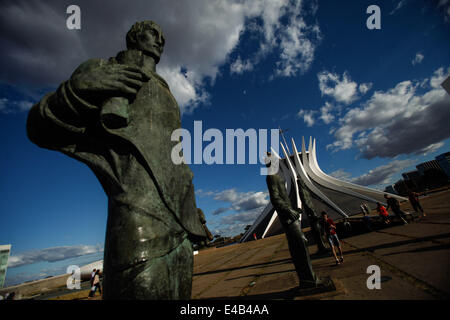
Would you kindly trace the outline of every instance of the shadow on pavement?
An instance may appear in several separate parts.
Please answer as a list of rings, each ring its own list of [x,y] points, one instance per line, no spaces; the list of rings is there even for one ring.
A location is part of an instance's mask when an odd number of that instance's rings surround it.
[[[196,273],[192,276],[198,276],[212,274],[225,272],[230,271],[239,270],[247,268],[255,268],[264,266],[282,264],[291,263],[292,260],[289,258],[290,259],[285,259],[270,261],[270,262],[247,265],[236,267],[231,268],[221,269],[199,273]]]
[[[368,247],[361,248],[348,251],[346,251],[346,254],[351,254],[366,251],[374,252],[376,250],[389,248],[406,245],[416,243],[435,240],[437,239],[446,238],[450,237],[450,233],[444,233],[446,234],[442,234],[430,236],[408,240],[393,242],[385,244]],[[345,241],[343,241],[350,245],[352,245]]]

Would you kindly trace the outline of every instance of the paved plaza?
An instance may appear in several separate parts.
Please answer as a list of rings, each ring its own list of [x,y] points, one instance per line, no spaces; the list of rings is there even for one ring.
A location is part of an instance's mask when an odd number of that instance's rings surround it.
[[[331,276],[337,288],[334,292],[309,296],[299,296],[296,290],[298,280],[290,256],[285,236],[281,235],[226,247],[203,250],[195,258],[195,262],[192,299],[376,299],[449,299],[450,292],[450,191],[446,191],[422,199],[422,203],[428,216],[407,225],[398,225],[359,235],[342,239],[345,262],[336,266],[331,255],[315,256],[316,246],[309,246],[314,269],[319,276]],[[369,275],[366,268],[371,265],[378,265],[381,271],[381,289],[368,289],[366,284]],[[410,210],[409,204],[404,204],[404,210]]]

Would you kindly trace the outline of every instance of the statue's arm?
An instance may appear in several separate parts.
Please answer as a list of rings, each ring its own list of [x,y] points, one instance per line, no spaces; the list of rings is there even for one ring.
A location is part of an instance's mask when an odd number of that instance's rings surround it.
[[[78,96],[74,91],[69,80],[62,83],[55,92],[52,92],[43,97],[41,101],[32,107],[29,113],[27,121],[27,131],[29,139],[38,146],[50,149],[59,149],[68,145],[75,144],[84,137],[86,130],[89,126],[98,116],[99,108]],[[99,59],[92,59],[81,65],[77,70],[81,68],[88,68],[100,63]]]

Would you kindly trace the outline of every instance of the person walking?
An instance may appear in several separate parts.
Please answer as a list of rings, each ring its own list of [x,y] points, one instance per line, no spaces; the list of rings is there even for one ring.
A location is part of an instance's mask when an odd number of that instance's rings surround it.
[[[336,226],[332,219],[328,217],[327,213],[324,211],[322,211],[323,222],[324,230],[325,235],[329,243],[333,253],[337,265],[341,263],[344,261],[342,248],[338,237],[336,231]],[[336,251],[336,247],[338,248],[339,252],[340,258],[338,259]]]
[[[100,295],[102,295],[102,293],[100,281],[99,272],[101,270],[97,270],[94,277],[93,282],[93,287],[95,288],[94,292],[94,296],[97,289],[98,289]]]
[[[90,286],[93,287],[93,281],[96,273],[96,269],[93,269],[92,273],[91,274],[90,282]]]
[[[379,202],[377,202],[377,211],[382,220],[385,224],[390,224],[389,214],[385,207]]]
[[[390,210],[388,209],[391,208],[393,212],[398,218],[402,220],[405,225],[409,223],[406,220],[406,213],[400,209],[400,206],[398,200],[392,197],[387,194],[384,195],[384,196],[387,201],[387,206],[386,210]]]
[[[368,215],[370,214],[370,210],[367,204],[368,203],[361,203],[360,206],[361,210],[363,214],[363,216]]]
[[[98,269],[93,269],[96,271],[93,271],[90,283],[91,284],[91,288],[89,292],[88,298],[91,298],[95,296],[95,293],[97,290],[98,289],[101,296],[102,293],[99,274],[100,270]]]
[[[419,197],[418,193],[411,191],[408,192],[408,197],[410,202],[412,206],[414,211],[416,212],[419,217],[425,217],[426,215],[419,201]],[[420,214],[419,212],[420,210]]]

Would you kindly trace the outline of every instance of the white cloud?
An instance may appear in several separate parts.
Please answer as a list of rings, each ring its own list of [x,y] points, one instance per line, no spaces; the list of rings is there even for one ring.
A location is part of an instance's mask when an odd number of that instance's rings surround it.
[[[396,174],[400,172],[404,169],[415,164],[416,160],[408,159],[406,160],[394,160],[384,165],[379,166],[371,170],[367,173],[355,178],[351,179],[351,182],[361,185],[366,186],[384,184],[384,185],[392,183],[392,177]]]
[[[308,26],[301,15],[301,1],[291,5],[291,7],[287,9],[291,14],[288,21],[288,25],[280,30],[278,30],[279,38],[279,46],[281,51],[280,58],[276,65],[275,75],[288,77],[306,72],[310,67],[313,61],[316,47],[321,38],[320,30],[318,25]]]
[[[81,30],[73,31],[65,27],[66,12],[59,0],[50,0],[43,2],[33,2],[18,0],[13,2],[5,2],[0,5],[0,16],[2,23],[0,42],[1,80],[20,86],[24,83],[41,86],[55,86],[69,78],[74,69],[88,58],[107,58],[124,49],[126,33],[134,22],[151,19],[161,25],[166,41],[163,55],[157,69],[166,79],[183,112],[191,112],[200,105],[209,103],[209,94],[205,90],[208,83],[212,84],[220,74],[219,68],[229,62],[229,57],[239,43],[240,36],[246,31],[263,36],[254,59],[246,58],[233,64],[233,72],[250,71],[255,64],[267,54],[273,52],[279,56],[276,73],[282,76],[290,76],[308,69],[312,62],[320,31],[317,25],[309,26],[303,20],[302,0],[278,0],[247,1],[235,0],[191,0],[187,1],[145,0],[136,0],[130,5],[124,5],[124,1],[114,0],[108,1],[108,5],[93,1],[81,0],[77,3],[82,9],[82,21]]]
[[[168,68],[163,67],[158,70],[161,76],[169,81],[170,81],[170,85],[171,91],[178,103],[181,108],[181,113],[192,113],[193,110],[201,104],[209,104],[210,95],[203,89],[201,80],[200,83],[197,79],[190,77],[189,73],[182,73],[181,70],[182,69]]]
[[[307,125],[307,127],[312,127],[316,122],[316,114],[320,112],[320,116],[318,116],[318,119],[322,120],[325,124],[329,124],[334,121],[335,115],[331,112],[336,112],[336,111],[340,112],[340,107],[334,105],[329,102],[325,102],[325,104],[318,110],[312,110],[300,109],[296,116],[297,118],[301,118]]]
[[[338,169],[338,170],[331,172],[329,175],[337,179],[344,181],[351,181],[351,173],[348,172],[342,169]]]
[[[309,127],[313,126],[315,122],[314,116],[317,111],[313,110],[308,110],[300,109],[298,113],[297,114],[297,118],[303,118],[304,121],[307,125]]]
[[[337,141],[327,146],[336,150],[348,149],[355,146],[361,151],[363,157],[370,159],[376,157],[394,157],[401,154],[418,154],[426,152],[434,144],[434,150],[444,140],[450,137],[450,98],[440,86],[450,69],[438,68],[431,77],[421,81],[402,81],[393,88],[383,91],[376,91],[371,98],[358,107],[350,109],[338,122],[342,125],[333,133]],[[423,82],[427,84],[425,92],[422,87]]]
[[[250,224],[261,214],[262,210],[261,211],[259,207],[247,211],[229,215],[221,217],[221,223],[224,225],[232,225],[236,223],[243,223]]]
[[[214,194],[214,200],[233,203],[234,202],[239,198],[239,193],[233,188],[234,189],[229,189],[218,192]]]
[[[334,120],[335,117],[332,113],[331,115],[331,110],[335,109],[334,108],[334,107],[331,103],[327,102],[326,101],[325,105],[320,108],[321,115],[320,118],[325,124],[329,124],[330,123]]]
[[[238,57],[230,66],[230,72],[231,74],[235,73],[237,74],[241,74],[246,71],[250,71],[253,70],[253,64],[248,60],[242,61],[239,55]]]
[[[436,151],[441,148],[444,144],[443,142],[437,142],[439,143],[434,143],[415,152],[415,154],[420,155],[426,156],[427,155]]]
[[[305,73],[311,66],[314,59],[315,50],[321,39],[321,32],[318,24],[308,25],[305,21],[305,16],[309,14],[315,15],[318,5],[316,1],[311,1],[306,3],[302,1],[276,0],[266,0],[262,1],[247,1],[254,15],[249,15],[250,21],[246,26],[246,30],[255,34],[259,34],[263,40],[259,44],[259,49],[250,59],[242,60],[239,55],[237,59],[231,66],[230,73],[239,73],[253,70],[256,65],[270,53],[275,53],[278,57],[275,64],[274,73],[269,78],[270,81],[276,77],[289,77]],[[261,24],[251,19],[255,17],[262,19]]]
[[[296,116],[297,118],[301,118],[307,125],[307,127],[312,127],[316,122],[316,115],[319,113],[318,119],[322,120],[325,124],[329,124],[334,121],[335,115],[331,112],[339,111],[339,107],[335,106],[329,102],[325,102],[325,104],[318,110],[312,110],[300,109]]]
[[[228,215],[221,217],[220,221],[217,227],[213,229],[215,234],[220,234],[223,236],[232,236],[237,235],[244,232],[245,226],[253,224],[257,218],[262,212],[264,206],[246,211]]]
[[[356,177],[352,177],[351,173],[348,172],[342,169],[339,169],[329,174],[338,179],[345,181],[351,182],[359,185],[366,186],[380,186],[394,183],[393,178],[403,170],[408,167],[412,166],[418,161],[411,159],[407,159],[405,160],[394,160],[386,164],[377,167],[362,175]]]
[[[100,245],[95,246],[91,245],[80,245],[76,246],[69,246],[53,247],[40,250],[30,251],[26,252],[16,255],[10,255],[8,262],[8,267],[11,268],[34,263],[43,261],[52,262],[63,260],[70,258],[94,253],[101,252],[104,248]]]
[[[417,64],[419,64],[423,61],[424,57],[424,55],[420,53],[416,53],[416,54],[414,58],[411,62],[413,66]]]
[[[195,192],[196,195],[201,197],[210,196],[214,195],[216,193],[213,191],[205,191],[202,189],[196,189]]]
[[[363,83],[359,85],[359,90],[363,95],[368,92],[371,88],[372,87],[372,83]]]
[[[244,232],[244,227],[249,224],[252,224],[269,202],[269,196],[268,192],[255,192],[251,191],[247,192],[239,192],[235,188],[219,191],[209,192],[209,195],[213,197],[214,200],[222,202],[229,203],[229,207],[220,207],[211,214],[218,215],[227,211],[234,211],[234,212],[220,217],[220,220],[216,221],[212,220],[207,222],[213,232],[214,233],[229,236],[233,236]]]
[[[214,200],[225,202],[230,202],[230,210],[241,211],[254,209],[268,204],[268,192],[238,192],[234,189],[229,189],[216,193],[214,197]]]
[[[5,98],[0,98],[0,113],[4,113],[5,114],[23,112],[27,111],[32,107],[33,103],[29,101],[10,101],[9,99]]]
[[[357,84],[356,82],[352,81],[348,73],[346,72],[341,76],[335,73],[333,73],[326,71],[318,73],[319,86],[322,96],[329,96],[333,98],[338,102],[346,104],[350,104],[360,98],[358,93],[365,94],[370,88],[372,83]]]

